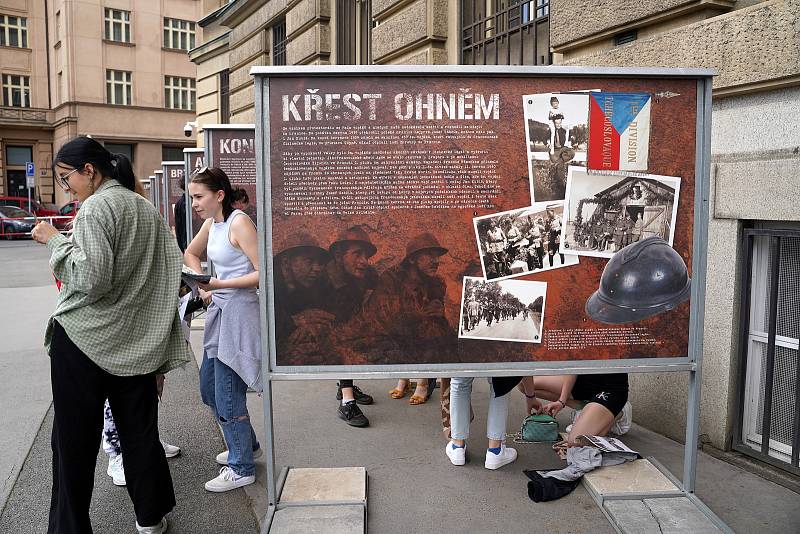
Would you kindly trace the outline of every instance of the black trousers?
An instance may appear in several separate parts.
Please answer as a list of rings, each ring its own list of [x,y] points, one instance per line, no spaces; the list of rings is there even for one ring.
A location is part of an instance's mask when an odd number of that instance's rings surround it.
[[[158,434],[157,421],[158,401],[154,374],[124,377],[112,375],[95,364],[74,344],[56,320],[51,347],[51,379],[53,396],[54,420],[52,435],[53,467],[53,481],[48,534],[86,534],[92,532],[89,511],[92,496],[96,461],[103,427],[103,405],[107,397],[113,413],[124,454],[124,467],[128,492],[133,503],[137,522],[142,526],[156,525],[176,504],[170,473]]]

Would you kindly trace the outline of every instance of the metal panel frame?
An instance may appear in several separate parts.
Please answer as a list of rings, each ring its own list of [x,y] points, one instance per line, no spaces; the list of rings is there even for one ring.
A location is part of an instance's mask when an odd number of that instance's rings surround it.
[[[201,153],[205,154],[205,148],[186,148],[183,150],[184,156],[184,191],[187,196],[187,206],[185,210],[185,223],[187,242],[191,242],[191,236],[194,235],[192,219],[192,212],[191,201],[188,196],[188,187],[191,176],[190,161],[191,163],[191,154]]]
[[[712,70],[702,69],[479,66],[369,66],[253,67],[250,72],[255,79],[256,143],[259,148],[256,153],[260,288],[259,297],[262,312],[260,320],[262,335],[262,367],[268,507],[261,532],[269,532],[271,520],[278,505],[278,489],[276,485],[272,388],[272,380],[301,380],[355,378],[486,376],[519,375],[522,370],[536,375],[572,373],[577,374],[619,372],[689,372],[689,385],[683,482],[677,484],[690,498],[694,497],[696,472],[706,278],[710,175]],[[460,76],[488,77],[566,77],[696,79],[697,86],[694,222],[691,302],[688,353],[686,357],[619,360],[601,360],[558,362],[523,362],[496,364],[458,364],[371,366],[277,366],[275,332],[272,324],[274,316],[274,267],[273,263],[269,108],[270,78],[290,77],[361,76]],[[704,505],[701,509],[707,516],[711,513]]]
[[[185,155],[184,160],[162,161],[161,165],[163,181],[163,197],[165,200],[165,206],[164,219],[168,227],[170,226],[169,221],[169,210],[173,209],[170,207],[171,189],[170,182],[166,171],[167,167],[178,167],[183,168],[185,174]],[[183,192],[187,192],[186,188]],[[184,185],[185,183],[185,177],[184,179]]]

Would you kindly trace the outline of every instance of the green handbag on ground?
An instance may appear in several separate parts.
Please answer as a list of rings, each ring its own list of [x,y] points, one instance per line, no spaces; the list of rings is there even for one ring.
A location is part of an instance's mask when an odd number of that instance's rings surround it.
[[[540,414],[536,415],[529,415],[523,420],[520,433],[520,437],[523,442],[554,442],[560,439],[558,431],[558,422],[552,416],[545,414]]]

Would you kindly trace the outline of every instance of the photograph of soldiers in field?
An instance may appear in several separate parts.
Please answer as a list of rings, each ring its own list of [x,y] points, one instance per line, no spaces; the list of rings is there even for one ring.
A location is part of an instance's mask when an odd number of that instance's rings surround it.
[[[500,280],[546,270],[578,264],[578,256],[559,253],[559,246],[563,216],[563,202],[538,202],[529,207],[492,214],[473,219],[485,279]]]
[[[615,252],[628,245],[652,236],[657,236],[672,245],[679,198],[680,178],[676,177],[618,172],[608,174],[597,171],[587,172],[585,168],[570,166],[569,171],[565,204],[566,222],[562,226],[562,235],[560,241],[560,252],[589,256],[610,258]]]
[[[462,292],[461,316],[459,338],[536,343],[541,343],[547,286],[546,282],[516,280],[494,281],[486,281],[477,277],[465,277]]]

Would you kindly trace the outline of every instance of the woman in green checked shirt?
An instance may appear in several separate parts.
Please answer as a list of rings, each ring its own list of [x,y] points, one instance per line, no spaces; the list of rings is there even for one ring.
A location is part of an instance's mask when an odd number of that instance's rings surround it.
[[[182,335],[177,308],[182,258],[176,240],[153,205],[134,191],[136,182],[130,163],[124,155],[113,155],[91,137],[77,137],[63,146],[54,159],[54,172],[60,185],[83,203],[76,217],[71,242],[49,223],[41,222],[33,229],[34,240],[47,245],[51,253],[50,266],[62,285],[57,306],[48,323],[44,342],[50,355],[54,411],[52,439],[54,475],[48,534],[92,533],[89,513],[99,436],[102,430],[102,406],[108,397],[124,450],[127,488],[133,502],[139,533],[160,534],[167,530],[166,514],[174,508],[175,500],[170,474],[158,434],[156,376],[189,362],[190,351]]]

